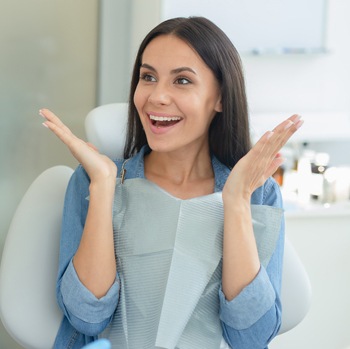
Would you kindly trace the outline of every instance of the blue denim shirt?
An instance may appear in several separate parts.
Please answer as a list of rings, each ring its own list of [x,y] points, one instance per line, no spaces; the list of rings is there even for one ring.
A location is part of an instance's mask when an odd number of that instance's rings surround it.
[[[72,261],[80,242],[88,209],[89,183],[89,177],[83,168],[79,166],[72,176],[67,189],[63,216],[58,275],[56,292],[59,305],[64,315],[55,343],[54,348],[80,348],[90,342],[97,339],[98,335],[107,327],[111,320],[118,304],[119,294],[119,283],[117,274],[114,283],[104,297],[98,299],[80,282],[73,265]],[[220,317],[222,324],[224,338],[231,347],[237,349],[264,349],[278,332],[281,321],[281,306],[280,297],[284,239],[284,220],[281,225],[280,233],[276,248],[266,268],[261,266],[259,273],[251,283],[247,286],[232,301],[227,301],[221,289],[219,293],[220,305]],[[257,205],[268,205],[282,208],[282,200],[278,185],[270,178],[252,194],[251,203]],[[125,163],[126,174],[125,179],[136,178],[144,178],[144,155],[148,150],[145,146],[138,154]],[[213,156],[212,163],[215,176],[215,192],[221,192],[230,171]],[[116,159],[119,175],[124,161]]]

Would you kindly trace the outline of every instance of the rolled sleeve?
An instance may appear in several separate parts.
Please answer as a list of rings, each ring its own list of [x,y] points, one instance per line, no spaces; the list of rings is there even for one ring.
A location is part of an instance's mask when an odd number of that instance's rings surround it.
[[[255,279],[240,292],[233,300],[228,301],[220,288],[219,292],[220,304],[220,319],[229,326],[237,330],[247,329],[259,320],[275,303],[276,296],[275,291],[272,286],[268,275],[264,267],[261,267],[259,272]]]
[[[83,285],[79,279],[71,260],[68,266],[62,281],[61,288],[62,299],[68,313],[71,313],[75,317],[87,323],[100,323],[111,317],[117,306],[119,295],[119,281],[117,277],[105,296],[98,298]]]

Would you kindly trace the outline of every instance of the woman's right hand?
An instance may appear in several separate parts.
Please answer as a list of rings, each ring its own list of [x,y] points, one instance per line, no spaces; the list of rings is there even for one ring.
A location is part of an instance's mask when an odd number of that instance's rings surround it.
[[[117,168],[115,164],[111,159],[104,155],[99,153],[96,148],[92,145],[75,136],[70,130],[54,113],[47,109],[40,109],[39,114],[47,120],[42,124],[52,131],[69,149],[72,154],[83,167],[90,177],[91,183],[106,180],[110,180],[115,181],[117,173]]]
[[[82,165],[90,178],[90,183],[89,190],[90,194],[89,201],[89,206],[79,246],[73,258],[73,264],[80,281],[88,289],[98,298],[104,297],[115,281],[116,275],[116,265],[114,249],[112,218],[112,212],[114,193],[115,189],[117,168],[113,161],[106,156],[101,154],[92,146],[74,135],[67,126],[65,126],[57,116],[48,109],[41,109],[40,114],[47,120],[42,124],[52,131],[69,149],[73,155]]]

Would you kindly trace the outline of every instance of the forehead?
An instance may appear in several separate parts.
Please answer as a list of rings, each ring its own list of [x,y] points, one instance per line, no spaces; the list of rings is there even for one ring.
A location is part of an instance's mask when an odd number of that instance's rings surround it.
[[[142,63],[147,63],[153,65],[166,65],[193,66],[204,69],[209,69],[196,51],[188,43],[181,39],[173,35],[161,35],[152,40],[146,47],[143,53],[142,58]]]

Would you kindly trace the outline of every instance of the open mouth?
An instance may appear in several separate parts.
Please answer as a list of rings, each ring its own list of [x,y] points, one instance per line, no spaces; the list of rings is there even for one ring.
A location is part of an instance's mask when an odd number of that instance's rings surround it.
[[[171,117],[159,116],[149,115],[152,125],[158,128],[161,127],[169,127],[174,125],[183,119],[180,118],[182,117],[176,117],[178,116]]]

